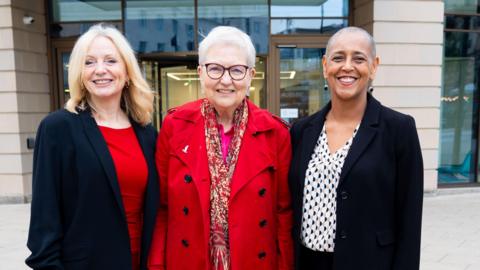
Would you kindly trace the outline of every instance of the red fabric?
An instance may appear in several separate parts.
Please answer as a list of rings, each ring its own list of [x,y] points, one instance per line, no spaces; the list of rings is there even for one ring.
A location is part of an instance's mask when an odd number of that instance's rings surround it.
[[[292,222],[291,201],[287,178],[291,155],[291,147],[288,129],[268,112],[260,109],[248,100],[249,116],[232,182],[229,204],[229,233],[232,269],[293,270],[293,247],[291,235]],[[200,113],[201,100],[190,103],[171,111],[164,120],[157,143],[156,160],[160,178],[160,207],[149,258],[149,269],[186,270],[208,270],[210,266],[208,241],[210,233],[210,176],[208,167],[203,120]],[[188,214],[182,209],[188,208]]]
[[[132,127],[121,129],[116,129],[100,126],[100,129],[107,144],[114,163],[126,216],[128,227],[132,257],[133,270],[138,270],[140,267],[140,252],[142,228],[142,219],[144,195],[147,183],[148,171],[147,165],[142,151]]]

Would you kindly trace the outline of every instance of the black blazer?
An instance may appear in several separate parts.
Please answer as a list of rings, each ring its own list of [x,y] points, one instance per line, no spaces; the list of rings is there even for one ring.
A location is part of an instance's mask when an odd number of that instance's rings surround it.
[[[367,106],[359,129],[354,139],[343,166],[337,191],[337,224],[335,237],[334,270],[419,270],[422,207],[423,195],[423,164],[417,132],[413,118],[385,107],[368,94]],[[302,213],[304,181],[307,167],[331,104],[329,103],[320,111],[309,117],[295,123],[291,130],[293,154],[289,177],[294,215],[293,235],[295,246],[296,269],[299,269],[300,236]]]
[[[73,269],[92,270],[119,269],[132,270],[132,265],[129,235],[125,214],[114,164],[105,141],[89,110],[74,114],[65,110],[59,110],[47,116],[41,123],[38,129],[34,154],[33,177],[33,189],[30,226],[27,246],[32,252],[25,262],[33,269]],[[151,125],[143,127],[131,120],[135,132],[148,166],[148,180],[144,200],[143,231],[141,249],[141,269],[146,269],[146,263],[154,226],[159,196],[159,189],[154,157],[157,132]]]

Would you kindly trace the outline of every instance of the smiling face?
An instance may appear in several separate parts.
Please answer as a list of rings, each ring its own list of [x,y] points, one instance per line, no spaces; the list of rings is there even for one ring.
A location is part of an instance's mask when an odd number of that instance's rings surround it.
[[[244,50],[243,50],[237,46],[226,44],[218,44],[210,47],[206,53],[205,62],[200,65],[197,70],[200,78],[202,88],[205,94],[205,96],[218,112],[221,111],[233,111],[239,106],[246,95],[252,79],[255,73],[254,68],[248,68],[246,76],[241,80],[233,80],[226,69],[223,76],[218,79],[213,79],[208,76],[205,64],[215,63],[227,68],[237,65],[247,65],[247,56]],[[233,69],[231,72],[235,72]]]
[[[125,64],[118,50],[111,40],[102,36],[98,36],[92,42],[88,49],[82,74],[82,81],[93,101],[97,100],[116,99],[120,100],[124,86],[128,78]]]
[[[357,32],[346,32],[339,35],[330,46],[328,54],[324,56],[322,61],[323,65],[323,73],[331,91],[332,99],[347,100],[366,98],[366,93],[370,83],[374,78],[379,61],[378,57],[373,57],[369,41],[364,34]]]

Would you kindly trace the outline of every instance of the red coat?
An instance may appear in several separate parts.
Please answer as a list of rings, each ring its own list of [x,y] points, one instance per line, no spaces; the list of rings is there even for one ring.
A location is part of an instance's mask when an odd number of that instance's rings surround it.
[[[249,116],[231,186],[231,194],[229,202],[229,235],[231,258],[231,270],[264,270],[293,269],[293,248],[291,235],[292,221],[291,199],[288,187],[287,177],[291,155],[290,137],[286,126],[268,112],[257,107],[248,100]],[[156,161],[160,176],[161,204],[150,256],[150,269],[184,270],[209,270],[210,198],[210,178],[207,159],[204,124],[200,111],[201,100],[184,105],[170,112],[165,119],[157,143]]]

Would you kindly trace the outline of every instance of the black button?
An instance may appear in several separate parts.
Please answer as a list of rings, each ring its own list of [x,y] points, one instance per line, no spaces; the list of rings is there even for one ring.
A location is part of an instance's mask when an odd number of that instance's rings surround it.
[[[342,230],[340,233],[340,238],[342,239],[346,239],[347,238],[347,234],[346,231]]]
[[[183,210],[184,215],[188,215],[189,211],[188,207],[184,207]]]
[[[192,181],[192,177],[191,176],[187,174],[187,175],[184,176],[184,179],[186,183],[190,183]]]
[[[258,258],[260,259],[264,259],[266,256],[267,255],[266,252],[262,251],[259,253],[258,254]]]
[[[265,188],[261,188],[258,193],[259,195],[259,196],[263,197],[265,195],[266,191],[266,189]]]
[[[189,245],[188,241],[184,239],[181,240],[183,246],[186,247],[190,246]]]
[[[344,200],[348,199],[349,193],[346,191],[342,191],[341,194],[341,198]]]
[[[266,219],[262,219],[259,223],[259,226],[263,228],[264,227],[267,225],[267,220]]]

